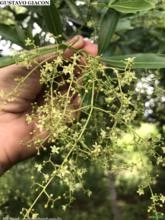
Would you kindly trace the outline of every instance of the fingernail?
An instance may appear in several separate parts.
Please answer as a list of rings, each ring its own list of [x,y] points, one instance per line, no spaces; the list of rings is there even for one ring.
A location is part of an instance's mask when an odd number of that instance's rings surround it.
[[[76,36],[75,36],[71,39],[67,41],[67,43],[69,46],[73,46],[76,42],[77,43],[80,38],[80,36],[78,35]]]

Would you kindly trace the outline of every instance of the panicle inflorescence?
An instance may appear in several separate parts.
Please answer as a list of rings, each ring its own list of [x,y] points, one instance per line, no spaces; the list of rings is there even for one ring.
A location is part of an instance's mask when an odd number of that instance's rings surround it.
[[[88,171],[89,166],[92,164],[104,170],[105,174],[112,172],[119,174],[124,170],[129,170],[131,165],[136,173],[148,163],[147,159],[142,159],[139,153],[138,158],[139,165],[133,162],[129,163],[125,160],[129,154],[129,149],[133,147],[139,152],[139,143],[145,146],[153,146],[150,151],[144,150],[145,153],[152,157],[154,150],[154,144],[141,138],[134,130],[132,125],[136,120],[137,114],[143,111],[142,105],[138,102],[138,95],[135,89],[136,83],[136,79],[135,72],[131,69],[134,59],[128,59],[124,61],[127,66],[123,69],[117,69],[105,66],[99,61],[99,57],[95,57],[82,53],[82,51],[76,51],[72,57],[67,60],[63,54],[63,51],[57,47],[56,55],[50,60],[36,64],[40,69],[40,83],[42,87],[42,96],[32,104],[30,113],[26,114],[26,120],[28,124],[35,123],[35,127],[33,131],[32,138],[27,147],[36,146],[39,154],[43,151],[47,151],[47,159],[35,164],[35,168],[41,175],[39,180],[34,178],[37,189],[37,196],[28,209],[23,209],[22,211],[24,218],[38,216],[35,212],[34,207],[41,197],[45,197],[45,208],[50,207],[54,207],[55,202],[65,200],[64,211],[74,200],[74,194],[82,189],[90,197],[91,191],[85,187],[84,177]],[[146,186],[151,186],[152,182],[151,173],[151,169],[147,169],[143,180],[146,184],[142,184],[137,193],[142,195]],[[49,188],[53,183],[64,186],[64,190],[58,195],[49,191]],[[31,66],[30,58],[26,53],[21,55],[21,64],[23,59],[26,65]],[[129,146],[124,142],[124,137],[128,131],[133,141]],[[15,92],[27,78],[31,76],[31,72],[19,81]],[[161,200],[164,204],[164,199],[163,195],[158,198],[152,194],[152,200],[155,202]],[[163,160],[160,156],[157,162],[159,165]],[[83,62],[80,60],[83,54]],[[4,95],[1,91],[0,97]],[[33,54],[32,58],[38,55]]]

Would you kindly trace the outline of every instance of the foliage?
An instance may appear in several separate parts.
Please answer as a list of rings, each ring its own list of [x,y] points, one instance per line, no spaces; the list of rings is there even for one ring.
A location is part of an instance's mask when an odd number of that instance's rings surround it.
[[[163,2],[142,0],[132,1],[125,0],[99,1],[77,1],[61,0],[52,2],[51,8],[47,7],[42,8],[34,7],[27,8],[17,7],[8,7],[1,10],[1,14],[5,13],[9,20],[1,22],[0,36],[26,49],[34,49],[24,51],[11,57],[1,57],[0,62],[1,67],[14,63],[23,63],[31,66],[35,57],[52,52],[56,52],[56,58],[49,62],[42,62],[40,82],[45,88],[43,97],[45,104],[39,107],[33,102],[33,113],[27,116],[27,124],[37,119],[39,130],[47,130],[48,134],[44,140],[37,137],[37,130],[28,146],[32,144],[39,146],[38,157],[29,163],[20,165],[12,171],[1,178],[1,198],[2,216],[18,216],[12,204],[16,201],[20,201],[19,210],[24,218],[29,217],[35,218],[39,215],[43,217],[51,217],[57,214],[52,208],[56,207],[57,213],[64,218],[69,219],[67,208],[72,207],[70,213],[74,213],[76,208],[81,210],[81,214],[77,215],[74,219],[87,219],[90,214],[92,219],[96,219],[100,215],[102,219],[115,218],[114,205],[116,200],[111,201],[108,190],[112,184],[108,182],[113,174],[120,200],[129,195],[129,188],[136,196],[132,196],[138,205],[133,212],[124,210],[131,210],[131,205],[120,206],[120,201],[117,207],[122,210],[123,215],[122,219],[137,219],[138,206],[144,206],[142,213],[143,219],[150,217],[154,219],[163,219],[164,207],[164,191],[158,192],[155,186],[158,185],[164,165],[164,118],[163,109],[164,85],[160,83],[164,78],[164,69],[158,70],[165,67],[164,46],[164,23]],[[89,37],[99,44],[99,56],[93,57],[76,50],[70,61],[63,56],[64,49],[71,46],[62,41],[77,33]],[[1,94],[6,101],[19,92],[22,84],[30,75],[32,71],[24,78],[17,79],[19,84],[11,94]],[[48,32],[52,32],[51,39],[57,42],[54,46],[42,47],[48,44],[45,39]],[[22,192],[22,185],[15,194],[16,186],[21,177],[22,184],[27,186],[27,191]],[[33,35],[34,22],[41,27],[41,32]],[[73,106],[71,100],[81,98],[81,105]],[[74,71],[75,67],[84,73],[77,78]],[[85,210],[92,206],[92,211],[97,206],[100,208],[94,213]],[[17,171],[21,172],[26,170],[27,174],[14,176]],[[81,56],[85,56],[85,65],[79,62]],[[63,94],[60,89],[67,86],[67,92]],[[154,125],[143,124],[143,122],[150,122]],[[142,205],[139,205],[139,200],[143,201]],[[83,10],[78,10],[80,4]],[[99,201],[104,196],[105,201]],[[10,20],[15,17],[13,24]],[[125,187],[125,194],[121,188]],[[138,198],[137,191],[142,198]],[[153,25],[155,16],[157,20]],[[90,198],[95,201],[93,205]],[[50,146],[45,148],[45,143]],[[94,180],[100,183],[95,184]],[[61,211],[61,206],[65,213]],[[41,66],[38,62],[36,65]]]

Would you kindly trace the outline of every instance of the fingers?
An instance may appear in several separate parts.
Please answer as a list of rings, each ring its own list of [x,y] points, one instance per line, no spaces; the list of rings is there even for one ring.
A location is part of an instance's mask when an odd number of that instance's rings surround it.
[[[64,56],[67,58],[69,58],[73,55],[74,51],[73,49],[82,49],[84,47],[85,41],[84,43],[84,38],[80,35],[76,35],[76,36],[67,41],[68,46],[73,48],[70,48],[66,49],[65,53],[64,51]]]
[[[83,51],[84,51],[92,56],[97,56],[98,52],[98,48],[97,44],[95,44],[88,40],[84,40]]]
[[[74,52],[73,48],[74,49],[81,49],[87,53],[93,56],[96,56],[98,52],[98,50],[97,45],[92,43],[88,40],[84,40],[84,38],[80,35],[76,35],[76,36],[70,39],[67,43],[69,47],[72,47],[72,49],[70,48],[66,49],[66,50],[64,53],[65,57],[68,58],[72,56]],[[1,82],[3,79],[7,81],[14,78],[15,77],[19,76],[19,74],[23,75],[29,71],[25,66],[19,64],[14,64],[0,69]],[[47,55],[39,57],[37,60],[38,63],[40,63],[43,61],[48,62],[52,61],[55,57],[56,55],[52,53]]]
[[[76,49],[80,49],[88,54],[92,56],[97,56],[98,52],[98,47],[97,45],[92,43],[92,42],[88,40],[84,40],[80,35],[79,38],[75,45],[74,45]],[[78,119],[80,114],[80,111],[74,111],[80,107],[81,99],[78,93],[74,95],[71,94],[71,101],[69,106],[68,107],[72,113],[73,120],[74,119]],[[75,66],[74,74],[77,79],[77,83],[80,84],[81,84],[80,76],[82,75],[82,70],[79,66],[79,64],[84,66],[86,62],[85,58],[82,55],[79,61],[77,66]],[[72,56],[74,52],[72,49],[68,49],[67,54],[67,58],[68,58]]]

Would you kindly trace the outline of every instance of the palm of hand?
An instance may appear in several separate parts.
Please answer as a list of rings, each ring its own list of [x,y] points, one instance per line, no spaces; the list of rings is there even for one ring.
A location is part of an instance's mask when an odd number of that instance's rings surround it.
[[[26,141],[30,140],[32,138],[30,134],[33,130],[34,124],[27,125],[26,120],[26,113],[31,109],[31,104],[36,98],[39,94],[41,90],[41,87],[39,83],[39,76],[38,72],[33,72],[30,76],[21,86],[19,92],[19,96],[17,91],[13,98],[13,101],[9,102],[6,105],[1,99],[0,120],[0,147],[1,157],[3,156],[3,161],[9,161],[11,165],[18,161],[24,159],[31,156],[36,152],[35,148],[28,148],[24,146]],[[23,75],[27,74],[27,70],[21,66],[12,65],[7,67],[0,70],[0,80],[1,84],[0,85],[1,90],[7,95],[13,92],[17,85],[15,79]]]

